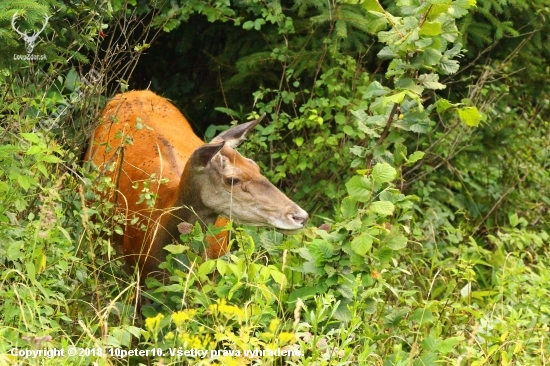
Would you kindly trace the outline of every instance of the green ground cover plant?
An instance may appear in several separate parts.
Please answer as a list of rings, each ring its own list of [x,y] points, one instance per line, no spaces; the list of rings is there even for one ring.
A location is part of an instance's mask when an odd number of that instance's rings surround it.
[[[242,2],[212,1],[7,1],[0,4],[0,227],[0,364],[28,365],[452,365],[547,365],[549,356],[550,278],[549,264],[550,146],[548,63],[548,8],[543,1],[404,0],[395,2],[371,0]],[[165,60],[159,60],[150,86],[189,111],[191,123],[201,118],[211,123],[221,115],[240,122],[266,112],[270,122],[259,127],[241,148],[261,166],[263,173],[310,213],[309,227],[295,235],[286,234],[229,223],[231,253],[215,260],[204,260],[197,251],[206,236],[197,224],[166,248],[171,254],[162,266],[171,276],[166,284],[151,278],[139,288],[136,275],[123,270],[123,260],[110,243],[110,234],[121,231],[125,218],[111,215],[112,204],[101,199],[101,192],[116,184],[82,161],[82,152],[109,96],[139,85],[140,61],[155,58],[154,46],[164,51]],[[45,60],[15,59],[14,54],[28,54],[25,41],[13,30],[12,21],[29,34],[43,26],[45,13],[50,18],[32,52]],[[225,127],[212,123],[203,127],[206,140]]]

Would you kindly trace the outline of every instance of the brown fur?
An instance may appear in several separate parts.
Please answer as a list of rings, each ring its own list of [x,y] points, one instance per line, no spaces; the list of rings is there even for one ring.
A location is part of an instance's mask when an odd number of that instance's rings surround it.
[[[228,221],[217,216],[232,217],[239,221],[253,225],[274,226],[283,230],[294,230],[302,227],[307,219],[307,214],[261,175],[258,166],[252,161],[243,157],[233,149],[260,120],[234,127],[218,136],[209,144],[205,144],[195,135],[185,117],[167,100],[149,91],[134,91],[118,95],[109,102],[102,114],[102,123],[94,132],[85,159],[91,160],[116,182],[118,189],[106,198],[115,204],[116,213],[123,213],[127,220],[123,236],[113,236],[114,246],[121,248],[131,266],[138,264],[144,276],[158,271],[158,264],[166,258],[164,246],[179,238],[177,225],[182,222],[194,223],[198,221],[205,227],[210,223],[223,227]],[[204,254],[208,259],[217,258],[227,252],[227,232],[206,238],[208,245]],[[147,207],[146,202],[137,204],[142,193],[143,181],[152,180],[149,186],[149,192],[158,194],[153,208]],[[134,225],[128,224],[136,215],[140,220]],[[238,178],[238,184],[226,183],[233,177]],[[158,184],[160,178],[168,179],[168,183]],[[125,143],[129,136],[134,143]],[[115,164],[114,169],[108,170],[111,164]],[[141,229],[142,225],[147,227],[146,232]],[[136,128],[140,124],[144,126],[140,129]]]
[[[139,261],[135,254],[148,252],[142,250],[152,236],[163,234],[158,230],[171,214],[161,209],[174,207],[177,196],[177,190],[184,167],[194,150],[205,143],[194,134],[191,127],[179,110],[165,99],[149,91],[133,91],[115,96],[106,106],[101,116],[104,123],[95,130],[93,137],[94,143],[89,145],[85,160],[93,160],[98,167],[105,167],[106,163],[117,162],[117,166],[114,173],[110,174],[118,184],[119,190],[110,197],[118,207],[125,211],[129,220],[134,214],[140,217],[138,224],[126,226],[124,237],[114,236],[114,245],[123,248],[123,252],[130,264],[134,265]],[[149,209],[145,202],[137,205],[143,184],[133,190],[132,185],[137,182],[142,182],[150,178],[153,173],[159,178],[165,178],[169,181],[159,187],[158,180],[150,185],[150,191],[158,194],[154,210]],[[207,243],[213,246],[207,249],[208,258],[217,258],[227,252],[227,233],[221,233],[214,237],[207,237]],[[140,223],[155,222],[160,219],[160,226],[152,225],[146,233],[139,228]],[[121,153],[123,139],[116,135],[121,131],[124,135],[133,137],[133,144],[125,144]],[[138,117],[145,127],[140,130],[136,129]],[[224,226],[228,221],[221,218],[215,226]],[[161,252],[156,248],[149,248],[152,256],[156,252]],[[125,162],[120,167],[120,161],[123,154]],[[177,150],[170,147],[177,146]]]

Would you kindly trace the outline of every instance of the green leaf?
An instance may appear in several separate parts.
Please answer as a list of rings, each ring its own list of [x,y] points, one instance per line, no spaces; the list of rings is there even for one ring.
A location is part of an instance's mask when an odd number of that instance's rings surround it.
[[[345,197],[342,201],[340,208],[342,215],[345,220],[348,220],[355,217],[358,213],[357,202],[354,198],[350,197]]]
[[[327,287],[320,284],[316,286],[311,286],[299,288],[295,290],[289,295],[288,300],[289,302],[293,302],[297,300],[299,298],[303,300],[306,300],[312,298],[318,293],[323,293],[325,288]]]
[[[384,102],[387,103],[391,102],[399,104],[402,103],[403,100],[406,94],[407,93],[403,91],[398,93],[384,98]]]
[[[154,317],[158,314],[157,309],[150,305],[147,305],[142,307],[142,316],[146,318],[150,318]]]
[[[401,34],[394,28],[393,28],[389,31],[382,31],[378,32],[378,38],[380,42],[388,44],[393,44],[397,43],[400,39],[401,38]]]
[[[465,123],[466,125],[474,127],[477,127],[482,119],[481,115],[476,107],[463,107],[458,110],[459,117],[461,121]]]
[[[21,133],[21,136],[27,140],[34,143],[38,143],[40,142],[40,138],[37,134],[33,133]]]
[[[459,32],[455,21],[447,19],[443,21],[442,26],[442,34],[439,36],[441,37],[447,41],[452,43],[456,40],[460,33]],[[446,15],[445,18],[447,18]]]
[[[198,278],[202,278],[212,272],[212,271],[216,265],[216,261],[214,260],[207,260],[206,262],[202,263],[199,267],[197,273]]]
[[[355,130],[350,125],[346,125],[345,127],[344,125],[343,131],[346,135],[354,137],[356,134]]]
[[[364,94],[363,95],[363,99],[369,99],[373,97],[376,97],[384,95],[388,93],[390,89],[387,88],[383,86],[377,81],[373,81],[367,88]]]
[[[307,261],[313,261],[314,259],[308,248],[303,247],[295,250],[300,256],[301,257]]]
[[[46,166],[43,162],[39,161],[36,165],[38,170],[47,178],[49,175]]]
[[[471,6],[471,0],[454,0],[451,6],[451,9],[453,9],[452,15],[456,18],[460,18],[468,14],[468,10]]]
[[[29,147],[29,148],[26,152],[26,154],[30,155],[34,155],[39,153],[42,152],[43,149],[39,146],[35,145],[33,145]]]
[[[217,108],[213,108],[217,111],[219,111],[233,117],[238,118],[240,117],[239,113],[229,108],[219,107],[215,107]]]
[[[243,29],[247,30],[251,30],[254,26],[254,22],[252,21],[248,21],[243,24]]]
[[[419,35],[433,36],[437,36],[442,33],[441,32],[441,23],[437,22],[432,22],[426,21],[422,26],[419,31]]]
[[[163,31],[168,32],[176,28],[180,25],[181,22],[179,20],[175,19],[169,19],[163,26]]]
[[[266,23],[264,19],[263,18],[259,18],[254,21],[254,27],[256,30],[260,30],[262,25],[264,25]]]
[[[351,243],[351,247],[353,251],[359,255],[363,256],[368,252],[371,250],[373,239],[369,234],[363,233],[353,239]]]
[[[453,48],[450,49],[444,52],[444,55],[448,57],[448,58],[452,58],[460,54],[462,50],[463,45],[460,43],[458,42],[454,44]]]
[[[440,98],[435,104],[437,113],[441,113],[445,111],[450,108],[455,107],[455,105],[451,103],[446,99],[442,98]]]
[[[348,323],[352,318],[352,313],[348,306],[348,304],[344,302],[340,302],[340,303],[337,309],[334,313],[333,315],[335,319],[339,320],[339,321]],[[340,291],[344,296],[344,291],[342,290],[343,286],[340,286]]]
[[[7,245],[7,249],[5,249],[5,257],[9,260],[16,260],[23,257],[24,245],[23,241],[16,241],[9,244],[5,244],[5,248]]]
[[[458,70],[460,66],[459,62],[455,60],[451,60],[443,58],[444,59],[441,59],[438,66],[440,70],[440,72],[447,75],[456,73]]]
[[[423,56],[424,62],[428,65],[435,65],[439,63],[442,57],[442,53],[437,50],[433,48],[427,48],[424,52]]]
[[[71,68],[69,72],[67,74],[65,81],[65,88],[72,92],[73,91],[75,90],[75,85],[78,78],[78,75],[74,68]]]
[[[394,251],[386,247],[381,247],[375,254],[376,257],[380,262],[382,264],[390,263],[389,262],[394,254]]]
[[[300,136],[298,137],[296,137],[295,142],[298,147],[302,146],[303,142],[304,142],[304,138]]]
[[[222,259],[218,259],[214,262],[216,262],[216,267],[221,276],[225,276],[226,273],[228,268],[227,262],[226,262]]]
[[[395,88],[398,89],[405,89],[411,91],[417,95],[421,95],[424,89],[422,86],[415,84],[414,80],[410,78],[404,78],[395,82]]]
[[[394,158],[393,164],[397,166],[400,166],[405,158],[406,158],[407,148],[406,146],[399,142],[395,142],[394,145],[393,160]]]
[[[240,281],[237,281],[231,288],[227,296],[228,299],[231,299],[237,290],[241,288],[243,285],[244,284]]]
[[[369,33],[375,34],[382,30],[386,29],[388,24],[388,20],[385,15],[385,14],[377,11],[373,11],[369,10],[366,15],[365,19],[367,23],[366,27]]]
[[[408,159],[408,163],[412,164],[420,160],[424,157],[425,153],[421,151],[417,151],[409,155]]]
[[[347,222],[345,225],[346,230],[354,232],[356,232],[360,230],[362,225],[362,222],[359,218],[355,218],[355,219],[347,221]]]
[[[316,264],[315,262],[304,262],[301,268],[298,268],[300,272],[313,274],[317,276],[320,276],[325,274],[324,269]]]
[[[337,124],[342,125],[346,124],[346,117],[344,113],[337,113],[334,118]]]
[[[396,178],[397,173],[396,169],[387,163],[379,163],[375,165],[372,171],[372,177],[376,183],[384,183],[392,181]]]
[[[155,293],[168,292],[182,293],[185,290],[183,286],[179,284],[173,284],[169,285],[160,287],[154,291]]]
[[[314,239],[309,246],[309,250],[311,254],[317,263],[322,262],[332,257],[334,253],[334,248],[332,244],[322,239]]]
[[[432,322],[436,319],[433,315],[431,311],[432,310],[419,308],[415,310],[411,317],[411,320],[416,322],[420,324],[424,324]]]
[[[379,214],[383,216],[388,216],[393,214],[395,208],[394,204],[388,201],[376,201],[371,204],[369,208],[374,212]]]
[[[370,200],[372,195],[372,182],[369,177],[361,176],[354,176],[345,184],[347,190],[350,197],[360,202],[366,202]]]
[[[384,317],[383,321],[383,325],[387,327],[394,327],[398,325],[408,313],[410,309],[406,308],[399,308]]]
[[[114,230],[115,233],[122,236],[124,233],[122,229],[119,225],[116,225],[113,230]]]
[[[436,351],[438,348],[438,342],[433,338],[429,336],[428,336],[424,338],[421,343],[423,349],[429,351]]]
[[[49,154],[41,158],[41,161],[48,163],[58,163],[60,160],[57,156]]]
[[[32,177],[26,175],[18,174],[17,176],[17,180],[18,184],[22,187],[24,191],[28,191],[32,185],[34,185],[37,183],[35,179]]]
[[[510,224],[512,227],[516,227],[519,223],[519,219],[517,213],[515,213],[510,215],[509,216],[509,220]]]
[[[464,342],[464,337],[453,337],[444,340],[438,344],[438,352],[441,354],[446,354],[452,352],[454,347],[461,343],[463,340]]]
[[[270,268],[270,274],[273,279],[277,284],[282,285],[284,285],[283,284],[285,280],[285,275],[276,268]]]
[[[377,0],[366,0],[362,2],[362,4],[363,8],[369,11],[384,13],[384,9],[383,8]]]
[[[393,250],[400,250],[406,247],[407,241],[408,241],[406,237],[405,236],[401,234],[397,234],[397,235],[389,237],[384,243],[385,243],[387,247]]]
[[[421,74],[418,79],[422,82],[422,85],[429,89],[435,90],[439,90],[447,88],[445,87],[447,86],[443,84],[438,81],[439,79],[439,75],[435,74]]]
[[[334,267],[327,265],[326,264],[323,268],[326,273],[329,277],[334,276],[332,275],[336,274],[336,269],[335,271]]]
[[[386,46],[385,47],[381,49],[377,55],[379,59],[386,60],[393,59],[399,56],[395,53],[390,47]]]
[[[170,253],[175,254],[180,254],[184,252],[189,247],[179,244],[170,244],[164,247],[164,249]]]
[[[336,95],[335,100],[340,106],[346,106],[350,104],[350,100],[347,99],[342,96],[337,96]]]
[[[438,360],[437,355],[436,353],[429,353],[425,354],[422,354],[419,358],[415,359],[412,365],[413,366],[437,366],[440,364],[436,361]]]

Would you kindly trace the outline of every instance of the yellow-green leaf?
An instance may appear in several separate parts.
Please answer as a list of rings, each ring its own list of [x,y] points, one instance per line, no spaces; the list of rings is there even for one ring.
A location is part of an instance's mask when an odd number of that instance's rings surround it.
[[[38,163],[37,161],[37,168],[47,179],[49,175],[46,167],[44,163],[39,161]]]
[[[57,156],[50,154],[43,156],[41,160],[47,163],[58,163],[60,160]]]
[[[27,140],[34,143],[38,143],[40,142],[40,138],[37,134],[33,133],[21,133],[21,136]]]
[[[425,154],[425,153],[421,151],[417,151],[409,155],[408,159],[408,163],[414,163],[423,158]]]
[[[362,4],[363,8],[369,11],[381,12],[385,12],[383,8],[377,0],[364,0]]]
[[[462,122],[469,126],[476,127],[478,126],[482,119],[481,115],[476,107],[463,107],[458,110],[459,117]]]
[[[218,259],[216,262],[216,267],[221,276],[223,276],[226,274],[228,267],[226,262],[222,259]]]
[[[406,94],[405,92],[399,92],[399,93],[386,97],[383,99],[387,102],[391,102],[399,104],[402,102]]]
[[[441,34],[441,23],[437,22],[432,22],[426,21],[422,26],[420,29],[419,34],[421,35],[432,36],[436,36],[440,34]]]
[[[455,105],[449,102],[447,99],[441,98],[435,104],[437,113],[441,113],[452,107],[456,106]]]

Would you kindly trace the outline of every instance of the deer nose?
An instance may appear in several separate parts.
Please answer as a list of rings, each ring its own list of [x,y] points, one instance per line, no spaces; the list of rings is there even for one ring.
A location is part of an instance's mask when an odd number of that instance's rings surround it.
[[[291,215],[292,220],[298,224],[303,225],[306,223],[309,217],[309,216],[306,212],[302,210],[302,212],[295,213]]]

